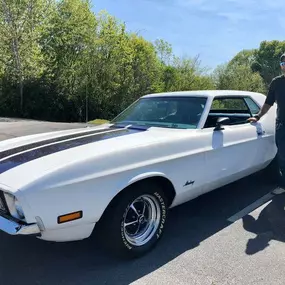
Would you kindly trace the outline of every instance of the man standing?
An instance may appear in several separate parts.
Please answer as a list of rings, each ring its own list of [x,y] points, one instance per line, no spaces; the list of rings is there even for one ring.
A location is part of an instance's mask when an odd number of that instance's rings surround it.
[[[262,116],[266,114],[273,104],[276,102],[277,106],[276,128],[275,137],[276,144],[277,148],[277,154],[279,166],[281,177],[280,189],[278,193],[281,193],[283,187],[285,190],[285,52],[280,59],[280,64],[282,75],[275,77],[272,81],[270,85],[268,93],[264,104],[261,109],[259,113],[253,117],[248,119],[249,122],[255,122],[259,120]]]

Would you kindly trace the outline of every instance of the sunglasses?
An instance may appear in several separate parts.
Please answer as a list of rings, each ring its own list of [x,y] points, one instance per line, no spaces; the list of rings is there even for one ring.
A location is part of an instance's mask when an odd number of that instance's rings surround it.
[[[285,66],[285,62],[280,62],[280,66]]]

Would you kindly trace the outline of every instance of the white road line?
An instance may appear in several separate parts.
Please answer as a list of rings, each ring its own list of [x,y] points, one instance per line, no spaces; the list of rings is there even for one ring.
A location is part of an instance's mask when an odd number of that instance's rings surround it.
[[[239,212],[235,214],[229,218],[226,220],[230,222],[235,222],[243,217],[257,208],[262,205],[269,201],[271,198],[275,196],[272,192],[270,192],[254,202],[245,208],[243,209]]]

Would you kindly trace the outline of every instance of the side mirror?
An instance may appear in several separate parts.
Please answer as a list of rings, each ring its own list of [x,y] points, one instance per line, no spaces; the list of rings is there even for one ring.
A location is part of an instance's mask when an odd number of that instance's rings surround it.
[[[219,117],[217,121],[216,126],[214,129],[214,131],[221,130],[225,129],[221,126],[224,125],[229,124],[230,122],[230,121],[229,117]]]

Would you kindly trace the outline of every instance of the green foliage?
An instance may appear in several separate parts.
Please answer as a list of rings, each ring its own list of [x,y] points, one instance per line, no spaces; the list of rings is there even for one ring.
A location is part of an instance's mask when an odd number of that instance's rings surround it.
[[[19,1],[3,0],[0,6],[0,58],[1,64],[0,75],[10,81],[10,85],[2,84],[3,92],[9,92],[10,87],[17,85],[18,87],[19,99],[19,112],[23,113],[23,92],[25,84],[28,81],[40,79],[45,70],[44,60],[40,45],[38,43],[40,37],[48,22],[51,10],[54,4],[52,0],[25,0]],[[8,90],[4,89],[7,85]]]
[[[260,45],[259,49],[255,50],[254,55],[255,59],[251,66],[253,71],[255,71],[259,73],[263,79],[266,85],[268,86],[273,78],[280,75],[280,67],[279,65],[280,57],[285,51],[285,41],[280,41],[275,40],[271,41],[262,41]]]
[[[254,49],[250,50],[243,50],[238,53],[230,60],[229,65],[229,66],[234,65],[250,65],[254,62],[255,58],[255,54],[256,50]]]
[[[162,39],[156,39],[154,43],[156,49],[156,53],[162,65],[170,65],[173,59],[173,55],[172,46],[167,42]]]
[[[274,40],[272,41],[262,41],[258,49],[247,50],[243,50],[240,52],[228,63],[218,66],[214,72],[213,79],[217,89],[227,89],[244,90],[267,93],[269,85],[273,78],[281,74],[281,70],[279,65],[280,57],[285,51],[285,41],[280,41]]]
[[[3,0],[0,9],[0,111],[2,116],[18,116],[59,121],[88,121],[98,118],[111,119],[139,97],[148,93],[189,90],[216,89],[231,89],[264,92],[271,79],[281,71],[278,65],[280,55],[285,51],[285,42],[262,42],[258,49],[240,51],[229,63],[217,67],[212,74],[207,74],[198,57],[190,58],[175,57],[171,45],[162,39],[158,39],[152,43],[137,34],[127,31],[126,25],[105,11],[93,14],[89,0]]]
[[[250,91],[264,93],[266,92],[266,89],[264,83],[260,74],[256,72],[252,72],[251,67],[247,64],[225,64],[217,67],[215,71],[213,76],[215,84],[217,89],[224,90],[233,90]]]

